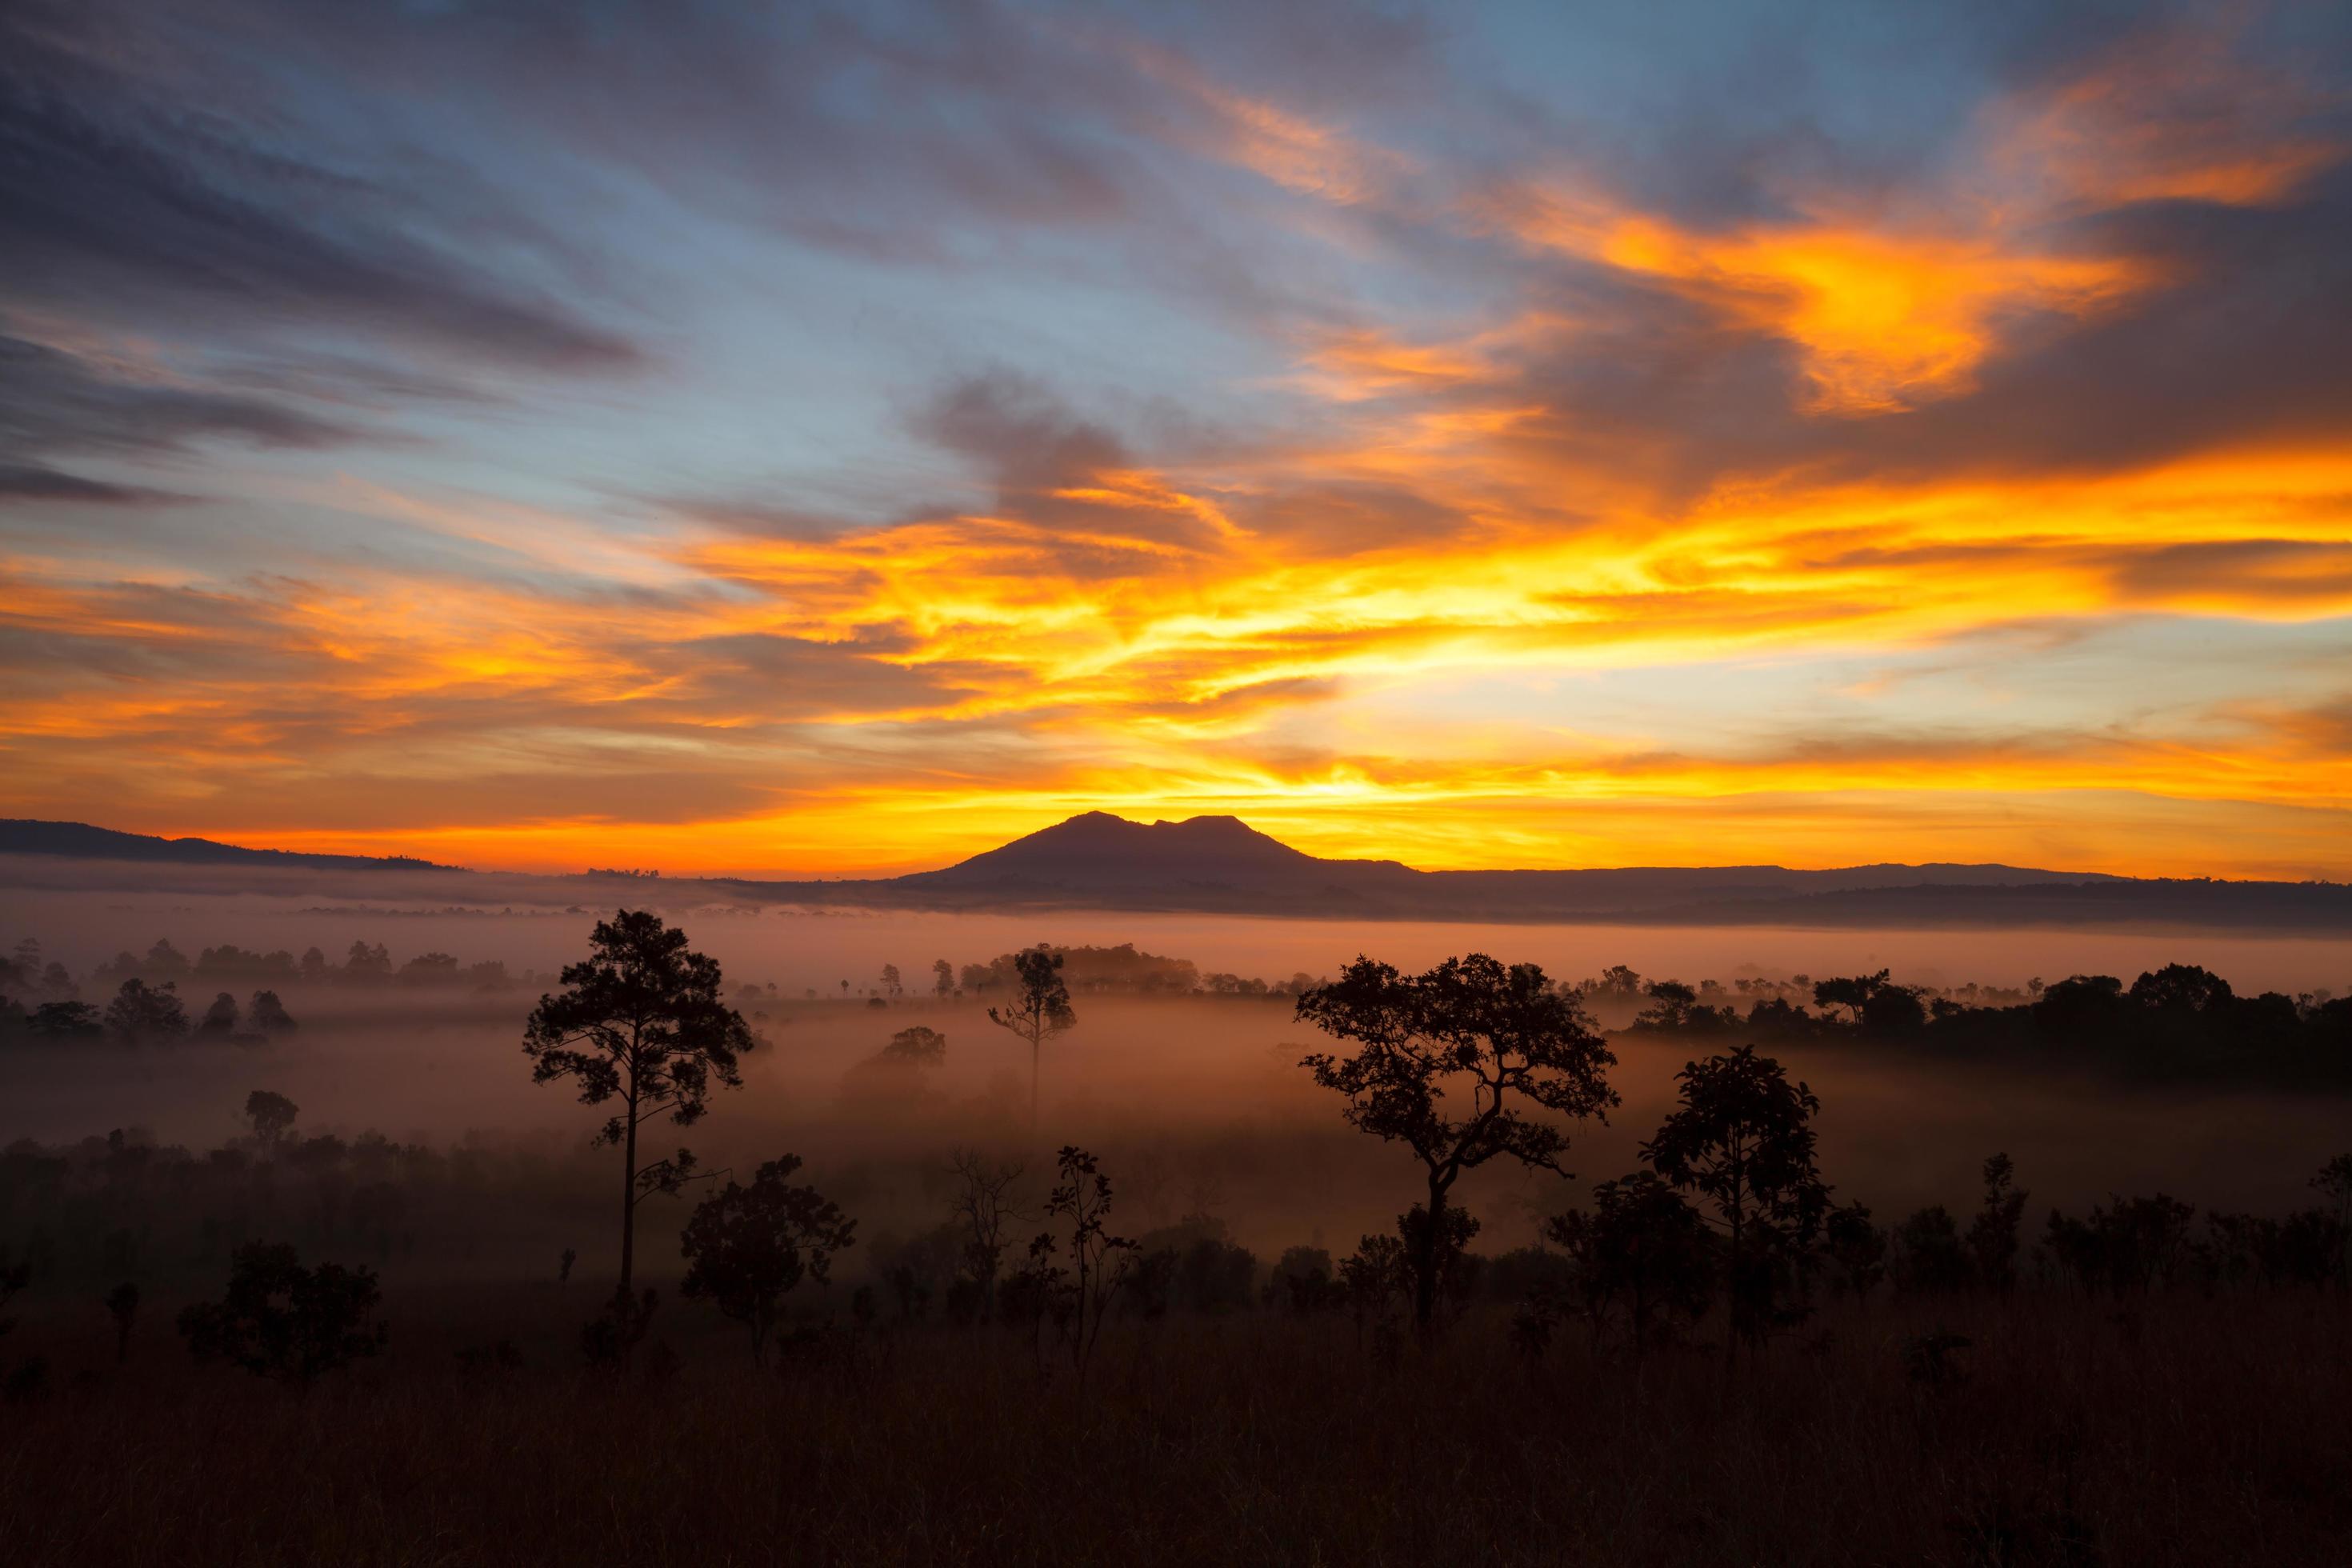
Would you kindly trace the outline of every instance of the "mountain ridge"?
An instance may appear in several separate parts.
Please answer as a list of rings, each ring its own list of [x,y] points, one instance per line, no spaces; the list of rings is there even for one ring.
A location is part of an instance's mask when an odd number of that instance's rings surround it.
[[[410,857],[366,857],[245,847],[192,836],[174,838],[122,832],[82,823],[26,819],[0,819],[0,854],[37,855],[71,858],[140,861],[190,865],[268,865],[343,870],[372,868],[457,872],[465,869]]]
[[[2352,931],[2352,887],[2337,884],[2134,878],[1986,863],[1882,863],[1808,870],[1769,865],[1422,871],[1394,860],[1323,860],[1224,815],[1139,823],[1098,811],[1081,814],[939,869],[871,879],[795,880],[734,877],[648,878],[639,885],[664,903],[697,886],[757,903],[949,911],[1093,910],[1146,912],[1509,923],[1872,926],[2137,925],[2277,931]],[[591,876],[477,873],[409,858],[371,858],[257,849],[194,838],[165,839],[89,826],[0,819],[0,854],[141,861],[228,869],[239,867],[430,873],[547,887],[549,899],[570,902]]]

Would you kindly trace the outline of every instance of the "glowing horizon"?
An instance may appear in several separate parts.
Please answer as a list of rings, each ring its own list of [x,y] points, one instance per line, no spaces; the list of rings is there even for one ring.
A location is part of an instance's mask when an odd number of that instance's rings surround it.
[[[599,30],[541,15],[373,17],[197,4],[165,26],[130,8],[0,26],[55,92],[10,114],[30,156],[0,176],[0,344],[15,389],[0,388],[0,813],[293,849],[416,856],[497,868],[884,874],[944,865],[1088,808],[1144,819],[1230,814],[1308,853],[1456,868],[1983,861],[2147,875],[2352,878],[2352,96],[2343,25],[2299,11],[2160,9],[2111,28],[1921,13],[1860,37],[1830,5],[1767,21],[1693,3],[1566,20],[1498,5],[1448,17],[1349,8],[1302,31],[1277,17],[1010,5],[845,8],[815,26],[618,12]],[[1806,79],[1759,80],[1780,28],[1804,34]]]

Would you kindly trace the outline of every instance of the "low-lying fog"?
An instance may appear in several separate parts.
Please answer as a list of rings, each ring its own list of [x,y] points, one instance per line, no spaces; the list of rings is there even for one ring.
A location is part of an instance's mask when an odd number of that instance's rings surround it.
[[[1095,1147],[1118,1185],[1121,1227],[1137,1232],[1196,1211],[1216,1215],[1264,1258],[1301,1241],[1346,1250],[1417,1195],[1411,1155],[1353,1131],[1295,1063],[1322,1037],[1294,1020],[1287,997],[1077,995],[1077,1027],[1045,1047],[1041,1125],[1027,1132],[1028,1050],[971,1002],[921,997],[939,957],[960,968],[1030,943],[1121,943],[1270,981],[1330,973],[1360,951],[1412,968],[1478,949],[1574,980],[1615,963],[1687,981],[1891,969],[1902,983],[2011,984],[2081,971],[2132,975],[2168,961],[2205,963],[2244,990],[2347,988],[2352,943],[2046,931],[2007,933],[1364,924],[1099,913],[992,916],[675,909],[665,911],[739,984],[775,984],[776,998],[743,1005],[770,1043],[686,1139],[711,1163],[744,1167],[789,1149],[877,1236],[936,1225],[944,1191],[931,1174],[959,1142],[1041,1156],[1064,1141]],[[1896,1215],[1921,1203],[1972,1204],[1979,1161],[1997,1148],[2012,1153],[2035,1210],[2162,1188],[2200,1205],[2279,1212],[2305,1201],[2309,1173],[2352,1142],[2352,1108],[2341,1100],[2247,1091],[2158,1089],[1948,1063],[1833,1044],[1782,1052],[1821,1096],[1821,1166],[1840,1193]],[[0,1142],[25,1136],[53,1142],[126,1126],[201,1148],[236,1134],[247,1091],[268,1087],[299,1103],[302,1130],[447,1142],[473,1134],[578,1149],[601,1118],[561,1087],[531,1085],[519,1037],[537,987],[496,992],[300,988],[286,994],[300,1030],[272,1044],[17,1050],[0,1062]],[[49,891],[0,902],[0,948],[29,933],[76,973],[165,937],[192,959],[206,945],[341,952],[355,939],[385,944],[394,965],[426,950],[546,971],[584,952],[592,912],[409,913],[240,896]],[[1666,1105],[1687,1047],[1619,1038],[1621,1111],[1576,1135],[1570,1163],[1588,1181],[1622,1173]],[[1469,1176],[1458,1194],[1486,1220],[1482,1251],[1530,1241],[1535,1215],[1577,1200],[1586,1186],[1496,1168]],[[947,1035],[947,1063],[916,1091],[860,1092],[852,1068],[919,1022]],[[889,963],[910,994],[874,1007],[862,994]],[[196,1011],[208,987],[182,984]]]

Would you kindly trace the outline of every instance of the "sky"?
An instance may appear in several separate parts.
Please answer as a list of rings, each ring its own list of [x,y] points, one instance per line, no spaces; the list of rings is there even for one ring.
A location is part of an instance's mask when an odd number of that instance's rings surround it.
[[[2352,878],[2352,11],[2329,4],[1570,5],[628,4],[563,0],[322,6],[289,0],[18,0],[0,30],[0,815],[492,867],[868,874],[943,864],[1087,808],[1145,819],[1231,813],[1310,852],[1453,867],[1971,860],[2167,875]]]

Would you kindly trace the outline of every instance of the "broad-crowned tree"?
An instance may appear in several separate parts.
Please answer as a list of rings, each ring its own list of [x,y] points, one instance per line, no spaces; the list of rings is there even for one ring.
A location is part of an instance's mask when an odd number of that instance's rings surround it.
[[[105,1012],[105,1024],[110,1033],[129,1045],[178,1037],[186,1034],[190,1026],[173,984],[168,981],[152,987],[137,977],[124,981]]]
[[[382,1296],[373,1271],[325,1263],[306,1269],[292,1246],[252,1244],[236,1250],[227,1288],[222,1300],[192,1305],[182,1311],[177,1323],[195,1360],[225,1360],[247,1371],[305,1388],[319,1376],[380,1350],[387,1338],[386,1325],[373,1318]]]
[[[806,1278],[825,1280],[833,1254],[854,1244],[855,1223],[812,1186],[793,1184],[789,1179],[803,1164],[797,1156],[789,1154],[760,1165],[749,1187],[731,1181],[698,1204],[683,1233],[681,1250],[689,1264],[679,1289],[688,1299],[705,1300],[751,1330],[755,1364],[761,1362],[786,1294]]]
[[[299,1107],[289,1099],[274,1091],[256,1089],[248,1094],[244,1110],[257,1142],[267,1147],[275,1147],[294,1125],[299,1114]]]
[[[1361,956],[1335,981],[1301,995],[1296,1015],[1360,1048],[1350,1057],[1318,1052],[1302,1058],[1318,1084],[1347,1096],[1346,1119],[1360,1130],[1407,1145],[1424,1167],[1430,1224],[1419,1231],[1413,1251],[1415,1319],[1425,1332],[1433,1319],[1447,1196],[1462,1173],[1499,1157],[1558,1172],[1570,1138],[1557,1119],[1602,1118],[1619,1100],[1604,1076],[1615,1060],[1574,994],[1557,992],[1536,964],[1505,965],[1486,954],[1472,953],[1414,976]],[[1521,1108],[1553,1113],[1538,1121]]]
[[[562,971],[562,994],[543,995],[528,1022],[522,1050],[533,1064],[533,1081],[573,1080],[583,1104],[621,1103],[594,1139],[623,1151],[620,1284],[625,1292],[633,1279],[635,1214],[643,1198],[654,1192],[674,1193],[691,1176],[694,1156],[686,1150],[641,1168],[637,1160],[640,1128],[665,1114],[676,1124],[688,1125],[704,1115],[713,1086],[740,1088],[740,1056],[756,1044],[748,1024],[721,1000],[721,968],[715,959],[688,950],[684,931],[665,926],[656,912],[623,910],[593,929],[590,957]]]

